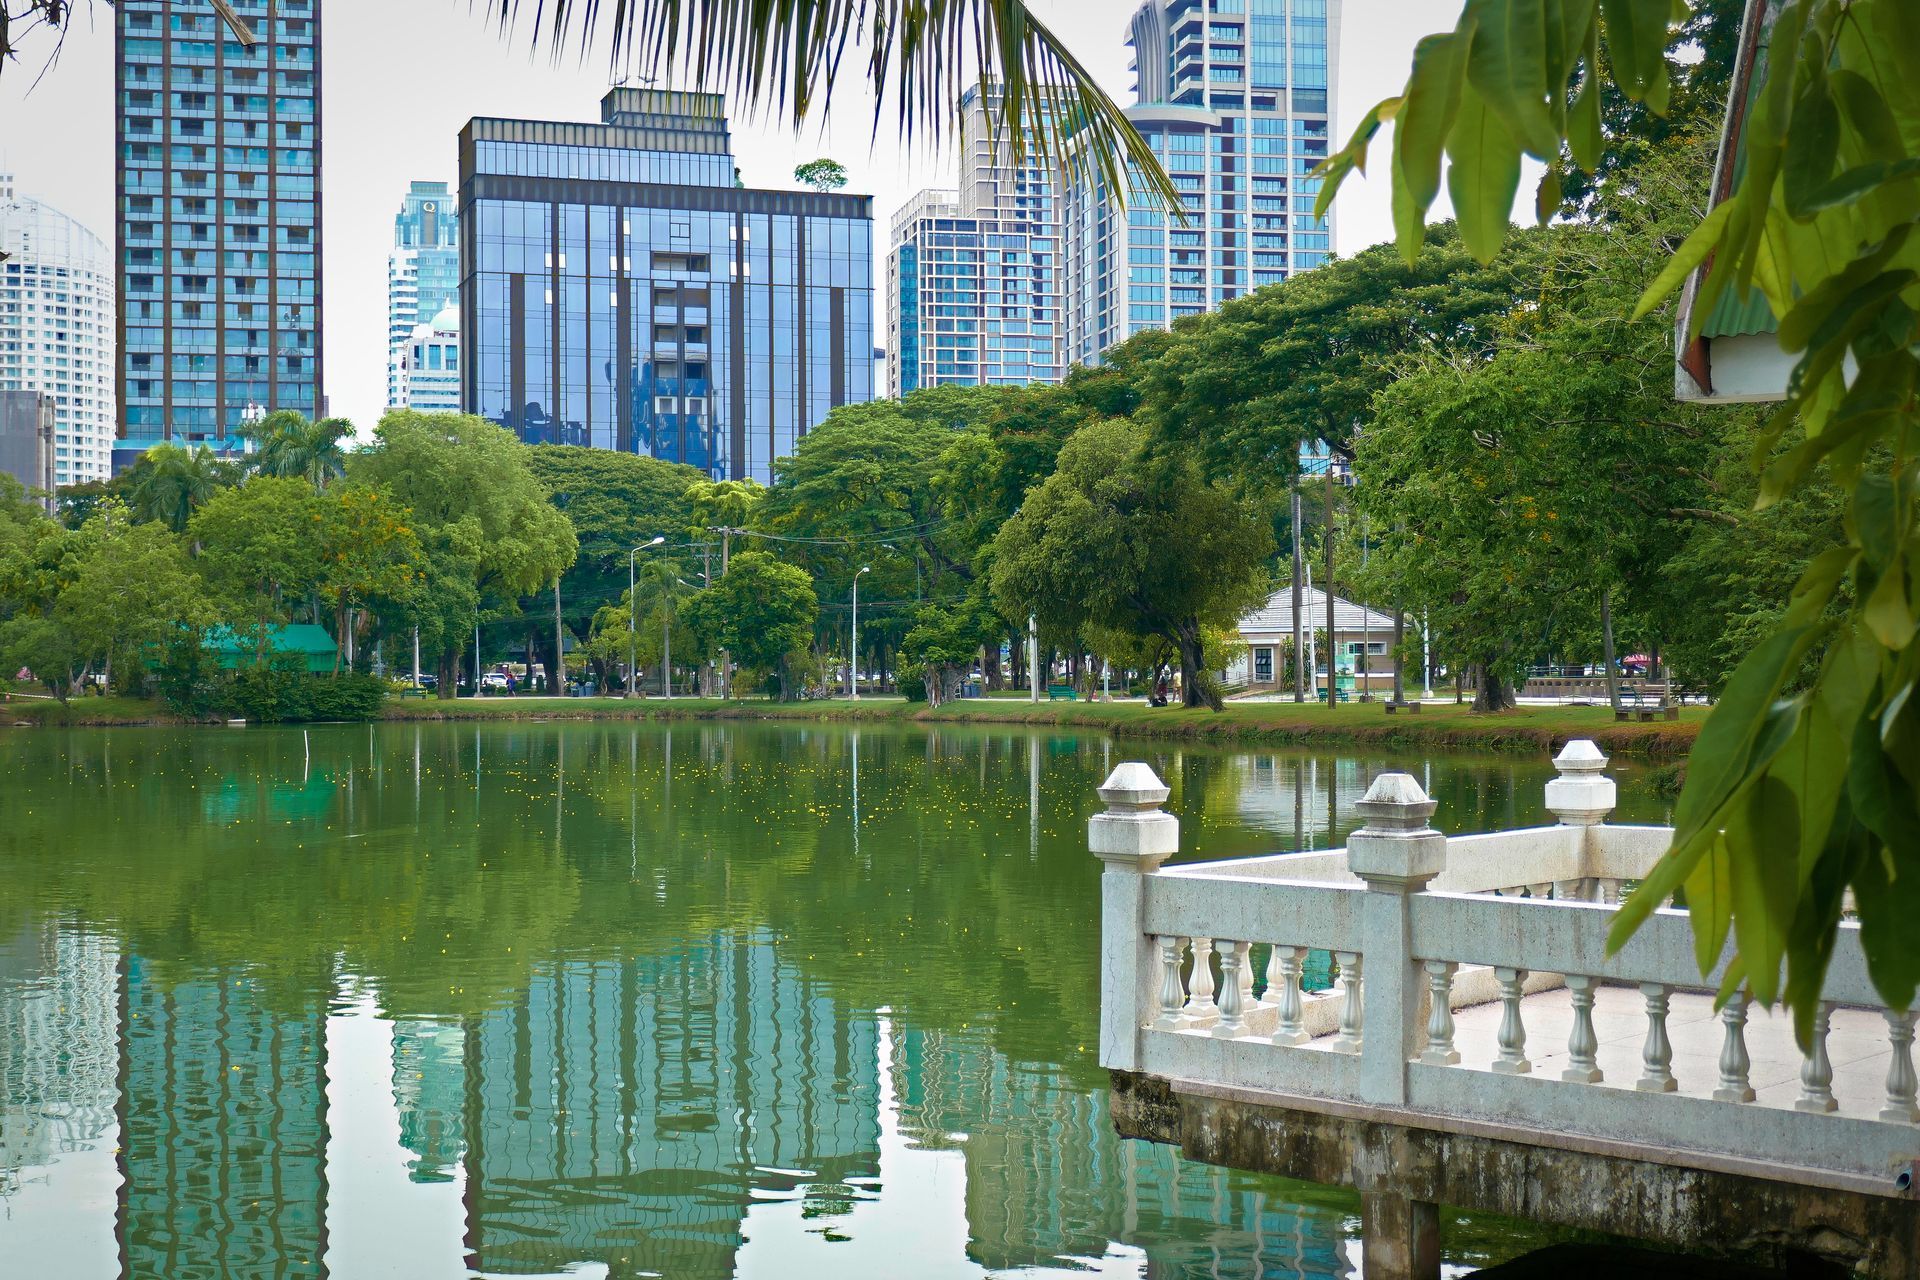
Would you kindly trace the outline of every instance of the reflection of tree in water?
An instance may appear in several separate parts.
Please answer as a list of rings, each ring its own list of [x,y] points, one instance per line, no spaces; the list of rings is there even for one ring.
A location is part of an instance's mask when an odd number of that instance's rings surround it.
[[[141,965],[142,999],[185,1012],[153,1045],[246,1046],[296,1093],[321,1070],[320,1019],[333,975],[351,972],[395,1019],[393,1085],[412,1177],[434,1182],[463,1164],[474,1263],[503,1273],[547,1272],[581,1259],[677,1274],[728,1274],[750,1199],[794,1195],[823,1232],[837,1231],[874,1171],[879,1134],[876,1008],[891,1009],[901,1124],[925,1146],[965,1133],[971,1250],[982,1266],[1040,1266],[1123,1242],[1145,1249],[1158,1276],[1222,1265],[1283,1275],[1329,1275],[1345,1195],[1232,1176],[1112,1138],[1097,1063],[1098,864],[1084,850],[1095,786],[1123,754],[1104,740],[969,729],[859,732],[859,839],[854,839],[852,732],[809,727],[507,724],[14,737],[0,741],[0,765],[43,780],[30,810],[0,831],[0,855],[21,901],[109,932]],[[1259,758],[1153,743],[1125,746],[1167,776],[1192,848],[1213,857],[1287,846],[1244,802]],[[176,1063],[122,1080],[158,1116],[206,1085]],[[126,1159],[159,1196],[185,1171],[147,1158],[164,1134],[148,1127]],[[1516,785],[1495,770],[1482,783],[1435,771],[1435,789],[1483,786],[1483,813]],[[239,1116],[263,1169],[280,1166],[280,1133]],[[1348,798],[1337,792],[1318,845],[1342,836]],[[1363,788],[1372,762],[1309,775]],[[307,1137],[292,1126],[283,1158],[298,1167]]]

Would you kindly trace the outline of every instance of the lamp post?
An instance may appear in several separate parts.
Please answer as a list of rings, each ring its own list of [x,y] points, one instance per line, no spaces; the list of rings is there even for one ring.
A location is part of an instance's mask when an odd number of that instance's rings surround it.
[[[660,535],[643,544],[630,548],[629,559],[630,640],[629,651],[629,667],[627,675],[627,697],[633,697],[636,691],[637,653],[636,647],[637,627],[637,601],[635,577],[635,558],[639,550],[651,548],[665,543],[665,535]]]
[[[848,680],[850,698],[857,701],[859,697],[857,679],[858,592],[859,578],[870,570],[870,566],[862,566],[853,577]]]

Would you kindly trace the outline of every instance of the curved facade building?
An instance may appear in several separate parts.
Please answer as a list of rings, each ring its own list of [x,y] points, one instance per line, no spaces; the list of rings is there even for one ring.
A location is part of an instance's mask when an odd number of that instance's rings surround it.
[[[12,176],[0,173],[0,390],[39,390],[55,401],[54,479],[59,486],[106,479],[110,473],[115,411],[114,389],[115,289],[111,254],[102,240],[81,224],[47,204],[15,194]]]

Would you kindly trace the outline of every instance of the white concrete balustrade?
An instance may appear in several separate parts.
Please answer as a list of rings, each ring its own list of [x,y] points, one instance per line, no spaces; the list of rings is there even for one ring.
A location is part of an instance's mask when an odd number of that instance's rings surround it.
[[[1545,798],[1555,826],[1448,838],[1429,825],[1436,806],[1409,774],[1381,774],[1358,807],[1367,822],[1344,849],[1164,867],[1178,848],[1178,820],[1160,809],[1169,791],[1145,764],[1123,764],[1100,791],[1109,808],[1090,822],[1090,847],[1104,862],[1102,1065],[1168,1079],[1176,1090],[1383,1120],[1889,1195],[1910,1185],[1920,1153],[1920,1106],[1912,1057],[1915,1012],[1886,1009],[1869,981],[1855,926],[1841,926],[1809,1055],[1799,1052],[1788,1017],[1737,995],[1716,1011],[1712,1000],[1726,961],[1703,978],[1685,911],[1662,907],[1612,956],[1606,940],[1624,886],[1643,878],[1671,843],[1671,829],[1608,825],[1616,790],[1594,743],[1581,741],[1562,750]],[[1308,954],[1331,952],[1338,977],[1327,992],[1302,990]]]

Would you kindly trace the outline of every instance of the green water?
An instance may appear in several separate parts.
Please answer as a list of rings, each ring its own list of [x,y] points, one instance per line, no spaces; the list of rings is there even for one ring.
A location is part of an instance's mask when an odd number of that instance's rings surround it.
[[[1122,758],[1146,758],[1170,781],[1189,857],[1337,844],[1369,779],[1390,764],[1424,777],[1450,831],[1539,822],[1545,761],[1232,752],[1007,731],[534,724],[171,731],[0,731],[0,1273],[38,1278],[601,1276],[1338,1276],[1355,1274],[1358,1201],[1345,1191],[1215,1170],[1112,1135],[1097,1061],[1098,866],[1083,845],[1098,782]],[[1443,1231],[1450,1261],[1464,1266],[1521,1253],[1545,1238],[1522,1225],[1450,1216]],[[1625,819],[1661,819],[1630,770],[1619,770]]]

